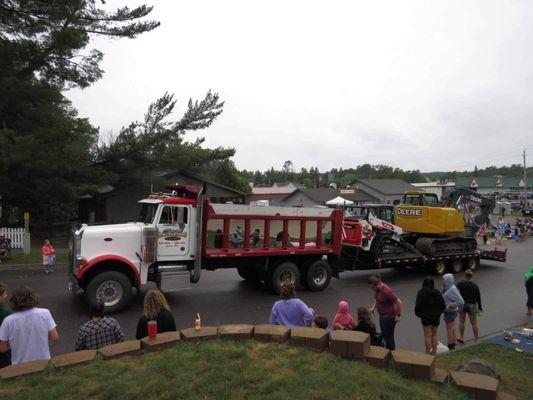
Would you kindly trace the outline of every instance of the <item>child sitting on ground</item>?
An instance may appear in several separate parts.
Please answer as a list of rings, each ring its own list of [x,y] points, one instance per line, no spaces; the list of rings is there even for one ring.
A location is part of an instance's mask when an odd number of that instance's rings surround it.
[[[369,310],[365,307],[358,307],[357,311],[358,319],[358,324],[354,330],[364,332],[369,334],[371,339],[371,345],[376,346],[384,347],[383,343],[383,339],[382,335],[377,333],[374,322],[372,320],[371,314]]]
[[[338,311],[334,318],[333,323],[333,330],[354,330],[357,324],[352,317],[349,312],[349,306],[348,302],[344,301],[340,301],[338,307]]]

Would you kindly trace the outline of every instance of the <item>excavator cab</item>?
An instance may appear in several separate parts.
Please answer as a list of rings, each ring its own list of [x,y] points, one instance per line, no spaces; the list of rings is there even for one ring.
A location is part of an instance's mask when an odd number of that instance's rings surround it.
[[[439,206],[439,201],[437,196],[435,193],[419,192],[405,192],[404,195],[403,204],[407,205],[436,207]]]
[[[403,204],[394,207],[394,220],[396,225],[400,227],[406,232],[430,235],[437,235],[460,234],[464,232],[465,223],[460,213],[455,208],[441,207],[436,194],[424,192],[405,192]]]

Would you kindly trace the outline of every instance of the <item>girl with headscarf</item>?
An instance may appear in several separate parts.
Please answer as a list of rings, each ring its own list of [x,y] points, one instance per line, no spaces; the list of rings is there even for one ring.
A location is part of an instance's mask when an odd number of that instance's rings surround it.
[[[447,331],[448,348],[452,351],[455,347],[456,342],[455,323],[455,319],[457,318],[458,312],[464,305],[464,300],[454,283],[454,278],[452,274],[445,274],[443,277],[443,296],[446,308],[443,315]]]
[[[530,316],[533,314],[533,266],[529,266],[529,270],[524,276],[524,280],[526,288],[527,296],[527,315]]]
[[[338,307],[338,311],[334,318],[333,323],[333,330],[354,330],[357,325],[353,318],[349,312],[349,306],[348,302],[344,301],[340,301]]]

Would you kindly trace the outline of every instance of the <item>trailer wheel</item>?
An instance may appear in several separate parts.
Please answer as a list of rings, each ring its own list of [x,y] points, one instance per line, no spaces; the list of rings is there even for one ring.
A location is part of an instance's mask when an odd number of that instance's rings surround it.
[[[461,260],[459,259],[455,259],[451,261],[449,265],[449,271],[453,274],[460,273],[463,269],[463,264]]]
[[[295,286],[298,287],[300,279],[300,273],[298,268],[296,264],[289,261],[285,261],[277,265],[271,275],[272,288],[275,292],[279,294],[281,289],[281,285],[283,281],[288,280],[294,282]]]
[[[326,288],[330,283],[332,274],[330,265],[326,261],[322,260],[317,260],[310,265],[307,269],[306,274],[306,282],[308,287],[310,291],[320,291]]]
[[[256,268],[250,267],[238,267],[237,270],[238,274],[244,279],[254,284],[259,284],[261,281],[261,277],[260,270],[259,272]]]
[[[479,267],[480,262],[479,258],[475,257],[468,258],[470,259],[465,260],[464,267],[465,269],[469,269],[473,271]]]
[[[106,271],[95,276],[89,283],[85,291],[85,296],[86,300],[89,304],[99,302],[104,302],[106,313],[116,313],[125,307],[130,301],[132,294],[132,285],[128,277],[121,273],[116,271]]]
[[[432,266],[432,271],[434,275],[440,276],[444,275],[446,271],[446,264],[445,262],[441,260],[442,261],[436,261]]]

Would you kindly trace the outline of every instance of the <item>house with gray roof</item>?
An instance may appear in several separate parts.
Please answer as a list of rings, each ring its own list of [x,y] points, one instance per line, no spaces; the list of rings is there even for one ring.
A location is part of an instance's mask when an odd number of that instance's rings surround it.
[[[317,188],[315,189],[299,188],[280,201],[279,205],[288,206],[305,206],[309,207],[316,206],[324,206],[326,202],[340,196],[345,199],[351,201],[356,205],[360,205],[368,203],[374,203],[378,200],[376,198],[364,192],[354,188],[341,189],[329,188]]]
[[[419,190],[414,186],[400,179],[360,179],[350,186],[367,194],[377,199],[377,201],[383,204],[392,204],[396,200],[402,200],[404,192],[409,191],[415,191]]]

